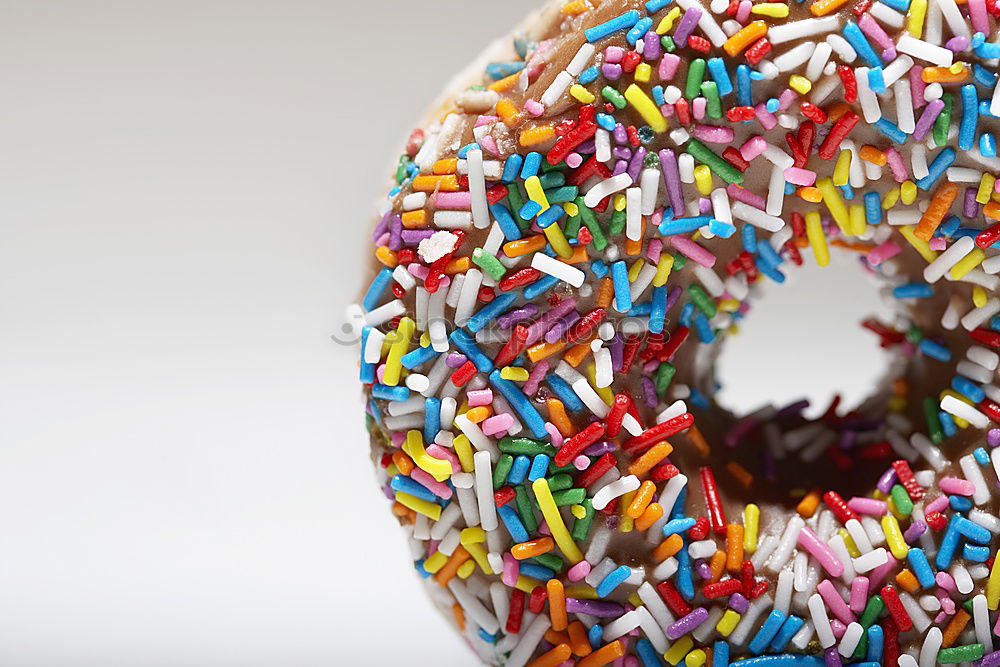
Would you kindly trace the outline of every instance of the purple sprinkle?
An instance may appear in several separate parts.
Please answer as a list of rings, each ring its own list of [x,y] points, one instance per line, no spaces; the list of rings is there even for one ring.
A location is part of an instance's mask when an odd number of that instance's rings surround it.
[[[629,160],[632,156],[632,151],[630,147],[626,146],[617,146],[612,149],[612,156],[619,159]]]
[[[673,150],[665,149],[658,152],[660,160],[662,176],[675,215],[683,215],[685,210],[685,203],[679,175],[679,171],[675,155]]]
[[[622,73],[622,66],[617,64],[603,63],[601,67],[602,74],[606,80],[614,81],[620,78]]]
[[[614,168],[611,175],[616,176],[627,172],[628,166],[628,162],[625,160],[618,160],[615,164]]]
[[[879,479],[876,486],[883,493],[888,494],[897,480],[897,476],[895,471],[893,468],[889,468]]]
[[[756,194],[749,190],[732,184],[727,186],[727,193],[732,198],[764,211],[766,207],[765,199],[761,196]]]
[[[709,565],[704,559],[699,560],[695,567],[697,574],[704,580],[708,580],[712,578],[713,574],[711,569]]]
[[[699,211],[701,215],[705,215],[712,211],[712,207],[711,200],[707,198],[703,197],[698,200],[699,207]]]
[[[782,408],[776,412],[775,417],[777,419],[793,416],[797,416],[810,405],[809,399],[801,399]]]
[[[390,232],[389,247],[393,252],[400,250],[402,247],[402,240],[401,235],[402,229],[402,225],[400,216],[393,216],[390,223]]]
[[[930,101],[915,124],[913,135],[914,141],[922,141],[932,126],[935,120],[945,106],[944,102],[939,99]]]
[[[451,368],[458,368],[464,364],[467,360],[466,356],[462,354],[458,353],[449,353],[445,361],[446,365]]]
[[[525,304],[523,307],[512,310],[499,316],[497,319],[498,324],[504,329],[509,329],[516,323],[520,321],[527,320],[535,316],[538,312],[538,307],[534,304]]]
[[[904,539],[907,543],[911,543],[926,531],[927,525],[921,521],[914,521],[907,529],[904,533]]]
[[[634,183],[639,183],[640,173],[643,167],[643,163],[647,152],[645,148],[639,145],[635,150],[629,163],[628,172]]]
[[[749,606],[749,601],[740,593],[738,592],[731,595],[728,600],[728,607],[737,613],[742,615],[746,612]]]
[[[1000,446],[1000,429],[990,429],[987,434],[987,442],[990,447],[995,447]]]
[[[537,391],[540,383],[547,373],[550,367],[549,361],[543,359],[536,363],[529,375],[528,379],[525,383],[522,388],[525,394],[532,397]]]
[[[666,302],[665,309],[666,312],[669,312],[673,306],[678,300],[682,293],[682,289],[678,286],[679,287],[674,287],[668,295]]]
[[[695,629],[708,618],[708,610],[704,607],[698,607],[687,615],[679,619],[667,628],[666,633],[669,639],[675,640]]]
[[[654,383],[650,378],[644,375],[641,380],[642,386],[643,399],[646,405],[651,409],[655,409],[658,404]]]
[[[662,54],[661,47],[660,37],[655,31],[651,30],[645,34],[643,42],[643,55],[646,60],[658,60]]]
[[[675,44],[680,47],[686,46],[688,38],[692,33],[700,18],[703,12],[700,8],[691,6],[686,10],[675,31],[673,37]]]
[[[1000,666],[1000,651],[996,651],[985,655],[979,659],[972,662],[973,667],[996,667]]]
[[[372,232],[372,241],[375,242],[388,230],[389,221],[392,214],[392,209],[390,208],[383,216]]]
[[[831,646],[824,651],[824,659],[827,667],[842,667],[842,663],[837,646]]]
[[[961,35],[950,38],[945,44],[946,48],[954,52],[959,52],[965,50],[969,45],[969,38]]]
[[[606,453],[616,451],[618,448],[617,443],[613,441],[599,441],[584,449],[583,452],[586,456],[595,457],[600,456]]]
[[[570,598],[566,598],[566,611],[569,613],[582,613],[601,618],[617,618],[623,614],[624,610],[621,604],[613,602]]]
[[[856,445],[857,439],[857,433],[854,431],[845,431],[841,433],[839,444],[840,449],[845,450],[851,449]]]
[[[628,144],[628,136],[627,131],[624,125],[620,122],[615,124],[612,134],[613,138],[617,144]]]
[[[430,237],[436,232],[433,230],[412,230],[404,229],[401,233],[402,242],[407,245],[418,245],[421,241]]]
[[[613,370],[620,372],[622,368],[624,344],[621,334],[617,333],[609,342],[607,346],[610,348]]]
[[[965,217],[970,219],[978,217],[979,213],[979,204],[976,200],[977,188],[971,187],[966,188],[963,211]]]
[[[540,318],[528,327],[528,336],[526,340],[526,345],[532,345],[539,341],[544,333],[552,324],[562,317],[576,306],[576,299],[572,298],[566,298],[558,304],[544,313]]]
[[[557,321],[553,325],[546,333],[544,337],[545,342],[551,344],[557,342],[562,336],[574,323],[580,319],[580,315],[577,311],[573,310]]]
[[[589,139],[579,145],[574,151],[580,154],[592,154],[596,151],[595,139]]]

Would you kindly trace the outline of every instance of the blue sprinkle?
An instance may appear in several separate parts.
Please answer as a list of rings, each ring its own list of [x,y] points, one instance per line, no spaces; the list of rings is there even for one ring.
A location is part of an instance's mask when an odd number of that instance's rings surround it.
[[[569,412],[578,412],[583,410],[585,406],[577,395],[568,384],[560,377],[553,374],[546,375],[546,382]]]
[[[784,262],[783,258],[775,251],[768,240],[764,239],[760,239],[757,244],[757,250],[760,256],[760,259],[773,267],[778,267]]]
[[[660,656],[647,638],[643,637],[636,641],[636,652],[643,666],[644,667],[663,667],[665,663],[661,660]],[[728,661],[719,666],[717,666],[713,663],[712,667],[728,667]]]
[[[946,437],[950,437],[957,432],[957,426],[951,414],[944,411],[938,411],[939,420],[941,423],[942,429]]]
[[[610,35],[617,31],[626,30],[632,27],[639,21],[640,15],[638,10],[631,10],[600,25],[585,30],[585,37],[590,42],[594,42]]]
[[[805,623],[804,619],[790,614],[779,631],[770,644],[771,651],[782,651]]]
[[[540,152],[531,151],[524,158],[520,174],[521,180],[526,180],[531,177],[537,175],[540,166],[542,161],[542,156]]]
[[[739,106],[753,106],[751,83],[750,69],[746,64],[741,64],[737,66],[736,74],[737,82],[737,100]]]
[[[622,565],[617,568],[604,577],[602,581],[595,588],[596,594],[601,598],[605,598],[631,575],[631,570],[628,566]]]
[[[998,74],[995,72],[988,69],[977,63],[978,64],[973,64],[973,77],[976,82],[977,83],[992,90],[995,87]]]
[[[751,224],[743,224],[741,231],[742,241],[744,250],[750,253],[755,253],[757,249],[757,245],[755,229]]]
[[[366,345],[367,340],[373,328],[369,326],[362,327],[361,347],[362,353],[360,367],[360,381],[364,384],[370,384],[374,382],[375,378],[376,364],[370,363],[364,361],[363,351]]]
[[[530,537],[521,520],[516,511],[509,506],[505,505],[497,508],[498,515],[514,542],[518,543],[527,541]]]
[[[645,34],[648,31],[652,28],[653,22],[651,18],[647,17],[642,17],[626,34],[626,39],[630,44],[635,45]]]
[[[883,93],[887,90],[884,78],[883,70],[881,66],[875,66],[868,70],[868,84],[873,93]]]
[[[555,572],[551,569],[530,561],[521,561],[519,568],[519,573],[526,576],[539,581],[547,581],[555,576]]]
[[[405,386],[390,386],[382,384],[374,384],[370,392],[372,397],[378,399],[392,401],[404,401],[410,398],[410,390]]]
[[[522,62],[508,62],[502,63],[497,62],[490,63],[486,66],[485,70],[488,75],[495,80],[499,80],[507,77],[519,72],[525,67],[526,63]]]
[[[480,150],[479,144],[474,142],[462,147],[457,153],[457,157],[461,159],[466,159],[467,153],[471,150]]]
[[[730,647],[728,641],[720,640],[713,643],[713,655],[711,667],[728,667],[729,663]]]
[[[675,556],[678,562],[678,569],[675,582],[679,593],[687,600],[693,599],[695,592],[693,580],[693,570],[689,553],[688,552],[689,540],[683,538],[683,547]]]
[[[478,633],[479,637],[488,643],[496,643],[496,636],[489,633],[480,627],[478,629]]]
[[[533,482],[544,477],[547,473],[550,459],[546,454],[538,454],[533,457],[528,474],[528,480]]]
[[[951,384],[952,388],[967,397],[974,403],[978,403],[985,399],[985,391],[979,386],[964,376],[958,375],[953,377]]]
[[[508,241],[513,241],[522,238],[521,232],[513,218],[508,208],[502,204],[498,203],[489,207],[489,209],[504,235]]]
[[[499,370],[493,370],[489,376],[490,383],[497,389],[520,416],[535,438],[545,438],[549,436],[545,428],[545,421],[538,412],[532,402],[528,399],[517,385],[510,381],[502,378]]]
[[[670,4],[673,0],[648,0],[645,5],[648,14],[652,14],[656,12]]]
[[[590,268],[595,277],[599,279],[605,277],[608,273],[609,270],[606,264],[598,260],[596,260],[590,264]]]
[[[784,189],[784,194],[787,196],[794,194],[796,190],[796,186],[789,182],[785,182]]]
[[[922,190],[926,191],[930,189],[937,180],[944,174],[947,169],[954,161],[956,157],[956,153],[954,149],[950,147],[944,147],[937,155],[928,167],[928,175],[916,181],[916,185]]]
[[[935,231],[935,236],[939,231],[941,236],[948,238],[954,236],[960,225],[961,221],[957,215],[950,215]],[[978,235],[982,230],[970,230],[973,236]]]
[[[663,86],[661,85],[655,85],[651,90],[653,97],[654,101],[658,106],[662,106],[665,102]]]
[[[689,517],[683,517],[685,518],[674,519],[669,521],[664,525],[662,530],[665,537],[668,537],[674,534],[679,534],[688,530],[696,524],[696,519]]]
[[[753,655],[758,655],[764,652],[768,645],[779,631],[786,618],[786,614],[780,610],[774,609],[770,613],[749,644],[748,649]]]
[[[736,227],[730,223],[727,223],[713,218],[709,223],[709,232],[720,238],[726,239],[732,237],[736,230]]]
[[[603,644],[603,627],[596,623],[588,629],[588,640],[594,650],[598,648]]]
[[[868,640],[868,646],[866,652],[865,661],[880,664],[882,660],[884,641],[884,633],[882,627],[876,624],[872,624],[867,630]]]
[[[979,99],[975,84],[966,84],[961,87],[962,112],[959,130],[958,145],[960,150],[967,151],[972,150],[975,144],[975,139],[978,120],[978,109]]]
[[[602,128],[610,132],[614,129],[616,122],[614,116],[603,113],[598,113],[596,116],[596,123]]]
[[[867,39],[855,22],[848,20],[842,30],[843,36],[854,49],[861,58],[871,67],[881,67],[881,61],[878,55],[871,46]]]
[[[712,343],[715,339],[715,335],[708,320],[704,314],[698,311],[693,318],[694,324],[700,340],[703,343]]]
[[[362,302],[362,307],[367,311],[374,310],[386,288],[388,287],[392,279],[392,269],[384,268],[379,271],[369,287]]]
[[[990,555],[990,551],[989,547],[972,545],[967,543],[963,545],[963,558],[969,561],[976,562],[986,562]]]
[[[757,266],[759,271],[761,273],[777,283],[784,283],[786,276],[778,269],[765,262],[758,262]]]
[[[440,408],[441,402],[439,398],[433,397],[427,397],[425,400],[425,409],[424,440],[427,442],[433,442],[440,429]]]
[[[990,532],[985,528],[964,517],[959,516],[955,528],[956,532],[971,541],[981,545],[985,545],[989,544],[991,537]],[[952,499],[957,496],[951,496]]]
[[[733,85],[724,60],[720,57],[716,57],[708,59],[707,66],[710,73],[717,86],[717,90],[720,97],[727,95],[733,91]]]
[[[679,323],[683,326],[690,327],[691,321],[694,311],[694,304],[690,302],[685,302],[682,306],[679,317]]]
[[[898,126],[884,118],[881,118],[872,125],[888,138],[896,143],[902,144],[906,142],[907,138],[907,134],[901,130],[900,130]]]
[[[907,559],[914,574],[922,587],[927,588],[931,587],[935,585],[935,575],[932,569],[925,553],[922,548],[911,547],[907,553]]]
[[[664,215],[664,219],[658,227],[659,234],[664,236],[671,235],[689,234],[695,232],[703,226],[708,225],[714,219],[710,216],[702,216],[682,218],[668,219]]]
[[[491,359],[485,355],[472,338],[463,329],[456,329],[448,336],[462,354],[471,360],[480,372],[487,373],[493,369],[493,364]]]
[[[780,107],[780,101],[775,98],[771,98],[766,101],[765,106],[766,110],[772,114],[778,111]]]
[[[888,6],[901,12],[904,12],[908,10],[910,5],[910,0],[882,0],[884,4]]]
[[[623,259],[612,263],[611,270],[615,296],[615,308],[620,312],[626,312],[630,310],[632,306],[632,302],[630,292],[630,285],[628,277],[628,268]]]
[[[557,204],[552,205],[538,216],[536,220],[537,225],[541,228],[544,229],[550,226],[559,220],[565,213],[565,211],[561,204]]]
[[[507,477],[507,483],[510,485],[518,485],[524,482],[528,474],[532,461],[527,455],[519,455],[515,457]]]
[[[545,275],[524,288],[523,293],[525,299],[530,300],[535,298],[555,286],[560,280],[553,276]]]
[[[523,205],[517,214],[524,220],[529,220],[535,217],[542,209],[541,205],[533,200],[528,200]]]
[[[587,68],[579,75],[578,82],[582,85],[586,85],[597,79],[600,73],[598,66],[595,65]]]
[[[882,211],[879,193],[874,191],[870,191],[865,193],[863,198],[867,223],[874,225],[879,224],[882,220]]]
[[[855,195],[853,188],[848,184],[842,186],[838,186],[846,200],[853,200]]]
[[[665,286],[653,287],[652,296],[652,301],[650,311],[649,331],[652,333],[662,333],[664,325],[668,292]]]
[[[516,152],[505,160],[504,169],[501,176],[501,180],[506,183],[512,183],[516,180],[524,158]]]
[[[635,306],[629,310],[626,314],[629,317],[641,317],[650,315],[651,311],[651,303],[647,301],[641,304]]]
[[[690,403],[701,409],[707,410],[711,405],[711,403],[705,395],[693,387],[689,389],[690,393],[688,400]]]
[[[781,654],[779,655],[767,655],[745,659],[734,663],[730,663],[731,667],[739,666],[740,667],[825,667],[825,661],[821,658],[814,656],[802,654]],[[856,664],[852,667],[859,667]]]
[[[424,347],[419,347],[401,357],[401,365],[409,370],[412,370],[438,356],[439,352],[435,351],[431,345]]]
[[[517,290],[509,292],[502,292],[498,295],[489,303],[469,318],[466,324],[466,328],[472,333],[476,333],[510,307],[520,296]]]
[[[973,454],[977,462],[981,465],[987,465],[990,463],[990,459],[989,455],[985,449],[981,447],[974,449]]]
[[[892,291],[893,297],[897,299],[918,298],[925,298],[933,296],[934,290],[933,286],[925,283],[912,283],[895,287]]]
[[[949,497],[950,506],[957,512],[966,512],[971,509],[973,505],[971,499],[961,496],[953,495]]]
[[[390,486],[393,490],[409,494],[426,501],[433,502],[437,502],[437,496],[427,488],[418,482],[409,477],[399,474],[395,474],[390,481]]]
[[[939,361],[946,362],[950,361],[951,357],[950,350],[946,347],[929,339],[925,338],[919,342],[918,348],[922,353],[930,357]]]
[[[980,135],[979,144],[980,152],[983,157],[996,157],[997,153],[995,137],[991,132],[985,132]]]

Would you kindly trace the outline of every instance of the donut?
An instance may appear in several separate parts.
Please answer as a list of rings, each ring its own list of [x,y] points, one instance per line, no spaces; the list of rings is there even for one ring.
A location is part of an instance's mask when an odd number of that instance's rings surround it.
[[[995,131],[1000,110],[996,0],[710,0],[560,0],[545,5],[458,76],[405,142],[371,235],[374,256],[368,287],[347,314],[359,339],[366,422],[377,479],[408,538],[415,568],[436,605],[483,663],[495,665],[673,665],[725,667],[1000,665],[998,518],[1000,313],[1000,186]],[[888,375],[859,406],[832,402],[811,418],[804,400],[737,415],[719,404],[715,361],[726,338],[736,333],[764,286],[792,279],[799,266],[826,266],[840,253],[867,272],[893,308],[891,317],[861,323],[893,358]],[[832,270],[814,306],[845,297]],[[767,362],[760,360],[761,397],[767,399]],[[815,355],[825,355],[838,341],[816,340]],[[816,359],[796,360],[807,377]],[[780,330],[769,355],[782,355]]]

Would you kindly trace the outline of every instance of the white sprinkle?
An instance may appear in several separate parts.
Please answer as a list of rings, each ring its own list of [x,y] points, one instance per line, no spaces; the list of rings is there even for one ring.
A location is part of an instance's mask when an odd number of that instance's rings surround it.
[[[671,478],[664,488],[659,500],[659,503],[663,509],[665,516],[669,516],[673,509],[675,502],[687,483],[688,479],[685,475],[680,474]]]
[[[664,632],[661,628],[649,609],[645,605],[637,608],[633,611],[639,616],[639,626],[650,641],[656,651],[660,653],[665,652],[669,647],[669,643]]]
[[[919,667],[916,660],[913,656],[904,653],[900,655],[897,661],[898,667]]]
[[[696,559],[708,558],[716,552],[716,544],[714,540],[703,540],[694,542],[689,545],[688,549],[690,557]]]
[[[966,304],[964,299],[958,293],[951,296],[945,311],[942,316],[941,321],[942,327],[947,330],[954,330],[959,326],[960,320]]]
[[[812,622],[807,620],[800,630],[792,637],[792,644],[800,650],[804,650],[811,640],[814,632],[814,628]]]
[[[602,129],[598,129],[595,134],[595,155],[598,162],[607,162],[612,158],[611,149],[610,133],[606,130]]]
[[[860,67],[856,69],[856,81],[858,89],[858,99],[861,105],[865,121],[869,123],[873,123],[879,120],[882,116],[881,109],[877,98],[869,86],[868,79],[868,73],[869,69],[866,67]]]
[[[931,620],[923,610],[915,599],[908,592],[900,591],[899,593],[900,601],[906,610],[918,632],[924,632],[931,624]]]
[[[604,418],[610,410],[609,406],[603,401],[590,384],[587,379],[582,377],[572,383],[571,387],[581,400],[594,414],[600,418]]]
[[[875,2],[869,9],[869,13],[881,23],[889,27],[898,29],[903,27],[905,18],[902,14],[892,9],[886,5],[880,2]]]
[[[769,595],[763,595],[750,603],[748,608],[728,638],[732,645],[740,645],[744,643],[759,618],[763,613],[771,608],[772,604]]]
[[[941,629],[937,627],[932,627],[925,636],[919,652],[919,667],[934,667],[937,663],[937,656],[943,641],[943,635]]]
[[[974,583],[965,567],[960,563],[956,562],[950,569],[950,573],[955,581],[956,588],[961,595],[966,595],[972,591],[974,587]]]
[[[617,480],[601,488],[594,494],[592,502],[594,509],[599,511],[604,509],[612,500],[625,494],[634,491],[638,489],[640,485],[639,479],[634,475],[628,475]]]
[[[984,644],[984,654],[992,653],[994,649],[990,627],[986,595],[980,594],[974,597],[972,601],[974,626],[977,642]]]
[[[499,456],[499,451],[496,447],[491,438],[485,435],[479,425],[469,420],[464,414],[455,417],[454,423],[470,441],[470,443],[478,450],[487,452]]]
[[[919,210],[913,209],[905,209],[893,208],[888,211],[887,217],[887,221],[890,226],[900,226],[913,225],[919,222],[922,214]]]
[[[835,16],[806,19],[771,27],[767,36],[772,45],[776,45],[810,36],[829,32],[839,29],[839,19]]]
[[[574,77],[565,71],[561,71],[555,78],[542,95],[540,99],[541,104],[546,107],[550,107],[557,102],[567,89],[573,82]]]
[[[885,68],[883,72],[883,79],[886,86],[889,87],[906,75],[914,64],[913,59],[904,54],[899,56],[888,65]]]
[[[475,308],[479,290],[482,283],[483,274],[479,269],[471,268],[465,274],[465,279],[456,309],[454,317],[454,322],[457,327],[464,327]]]
[[[991,495],[989,488],[980,468],[973,455],[969,454],[960,458],[959,463],[961,469],[966,479],[974,484],[974,490],[972,498],[976,505],[982,505],[989,500]]]
[[[830,539],[828,543],[831,549],[844,566],[844,571],[842,575],[844,582],[849,584],[855,579],[856,575],[850,555],[845,542],[842,536],[835,534]]]
[[[816,629],[818,640],[823,649],[831,648],[836,642],[834,635],[826,609],[825,604],[820,594],[816,593],[808,599],[808,607],[811,619]]]
[[[918,452],[931,466],[935,471],[942,471],[948,462],[939,448],[933,444],[931,440],[924,434],[918,432],[911,434],[910,443]]]
[[[660,180],[660,176],[658,170],[653,168],[647,168],[642,171],[640,176],[641,198],[641,211],[642,215],[651,215],[654,213]]]
[[[595,207],[606,197],[622,190],[632,185],[632,180],[626,171],[620,174],[598,182],[587,193],[584,198],[584,202],[587,207]]]
[[[433,220],[433,224],[440,229],[469,229],[473,226],[472,215],[470,211],[444,210],[439,210],[434,213]]]
[[[814,44],[810,42],[805,42],[774,58],[773,64],[781,72],[789,71],[797,68],[809,60],[814,51]]]
[[[721,47],[728,37],[725,34],[710,12],[702,11],[701,15],[698,21],[698,25],[706,38],[716,47]],[[703,9],[702,3],[698,0],[677,0],[677,4],[683,9],[686,10],[692,7]]]
[[[365,324],[374,327],[382,324],[406,312],[406,308],[401,300],[395,299],[365,314],[364,319]]]
[[[750,559],[756,569],[760,569],[778,545],[779,539],[772,535],[768,535],[761,539],[758,543],[757,549]]]
[[[840,34],[834,33],[826,36],[826,41],[845,64],[853,63],[857,56],[855,51],[851,45]]]
[[[636,280],[630,285],[630,295],[633,303],[638,303],[642,294],[651,283],[656,273],[657,268],[655,264],[648,262],[643,265],[636,277]]]
[[[896,43],[896,50],[941,67],[950,67],[953,62],[953,53],[948,49],[913,37],[906,33],[902,33]],[[945,4],[951,0],[943,0]]]
[[[496,617],[486,609],[477,597],[469,592],[464,582],[457,577],[449,580],[448,587],[467,615],[479,625],[486,632],[492,634],[499,630],[499,623]]]
[[[678,166],[680,179],[682,182],[687,184],[694,183],[694,158],[688,153],[683,153],[678,158]]]
[[[654,568],[652,574],[653,580],[660,581],[668,579],[676,573],[678,568],[678,563],[675,557],[669,557]]]
[[[566,68],[567,73],[574,77],[578,76],[582,72],[589,62],[595,51],[595,46],[589,42],[585,42],[577,52]]]
[[[784,533],[774,553],[768,563],[767,568],[770,572],[775,573],[779,572],[786,564],[794,548],[800,531],[805,524],[801,517],[793,516],[787,523]]]
[[[850,622],[841,638],[838,648],[838,652],[845,657],[850,657],[854,652],[864,632],[864,628],[857,622]]]
[[[493,492],[491,456],[489,451],[479,451],[474,454],[475,487],[482,527],[485,531],[492,531],[497,529],[498,523],[496,508]]]
[[[779,574],[777,579],[775,595],[775,608],[788,615],[790,609],[792,590],[792,586],[793,572],[787,569],[783,569]]]
[[[550,626],[549,614],[539,614],[522,633],[518,643],[511,652],[505,663],[505,667],[524,667],[531,657],[543,636]]]
[[[439,540],[444,544],[449,534],[454,533],[457,539],[460,535],[457,530],[452,530],[452,527],[460,515],[460,509],[456,503],[451,503],[446,506],[437,522],[435,522],[430,531],[430,539]]]
[[[879,547],[857,558],[853,559],[853,565],[856,571],[860,574],[865,574],[888,562],[888,554],[885,548]]]
[[[566,282],[575,287],[580,287],[586,278],[584,272],[577,268],[544,254],[539,252],[532,255],[531,267]]]
[[[770,232],[775,232],[781,229],[785,224],[784,220],[775,216],[769,215],[766,212],[739,201],[732,204],[731,210],[733,217]]]
[[[381,358],[381,352],[383,343],[386,335],[377,329],[373,328],[369,332],[364,351],[364,360],[366,363],[375,364],[379,362]],[[390,402],[390,407],[393,405]]]
[[[643,605],[650,613],[656,621],[659,626],[664,630],[675,621],[675,618],[666,606],[659,594],[656,591],[651,583],[647,581],[640,585],[637,590],[638,597],[643,601]]]
[[[1000,312],[1000,298],[994,297],[990,297],[982,307],[975,308],[964,316],[960,322],[963,328],[970,331],[982,325],[993,316]],[[971,237],[962,237],[964,238],[971,239]]]
[[[897,120],[897,125],[899,129],[907,134],[912,134],[915,129],[915,123],[910,83],[908,79],[903,78],[895,82],[892,87],[896,110]]]
[[[640,187],[631,187],[625,190],[626,202],[626,224],[625,228],[626,238],[633,241],[637,241],[641,239],[642,233],[642,191]]]
[[[765,212],[770,215],[777,216],[781,216],[785,194],[785,181],[784,174],[785,168],[776,164],[772,166],[767,195]]]
[[[817,43],[807,63],[805,77],[811,81],[817,81],[822,74],[832,52],[832,47],[826,42]]]
[[[968,24],[962,15],[954,0],[932,0],[930,4],[936,4],[940,10],[946,23],[956,36],[963,36],[971,38],[971,33],[969,29]],[[949,60],[948,65],[952,62]],[[897,42],[897,50],[899,46]],[[940,49],[944,47],[936,47]]]
[[[981,366],[991,371],[995,371],[1000,363],[1000,355],[986,348],[976,345],[974,345],[967,349],[966,355],[968,359]]]
[[[960,400],[950,395],[948,395],[941,399],[940,405],[941,409],[955,416],[966,420],[975,428],[980,429],[984,429],[989,425],[990,421],[986,416],[975,408]]]

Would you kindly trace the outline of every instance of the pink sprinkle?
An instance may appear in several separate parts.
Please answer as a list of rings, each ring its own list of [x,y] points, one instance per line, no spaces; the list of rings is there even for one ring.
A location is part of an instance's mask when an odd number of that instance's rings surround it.
[[[999,631],[1000,633],[1000,618],[999,616],[997,622],[994,626],[993,631],[994,634],[998,634]]]
[[[740,23],[745,25],[749,18],[752,7],[750,0],[742,0],[737,9],[736,16],[736,20]]]
[[[427,276],[429,272],[429,268],[427,266],[413,262],[408,265],[407,270],[414,276],[423,281]]]
[[[562,445],[564,440],[562,435],[554,424],[550,422],[545,422],[544,428],[549,435],[552,441],[552,445],[558,450]]]
[[[975,485],[970,481],[965,479],[949,476],[941,479],[938,484],[939,488],[946,493],[954,495],[971,496],[975,489]]]
[[[742,158],[749,162],[758,156],[761,155],[768,145],[767,141],[759,135],[755,135],[742,144],[739,150]]]
[[[887,161],[896,182],[901,183],[905,182],[909,177],[908,171],[902,157],[894,147],[889,147],[884,151],[887,157]]]
[[[390,237],[390,233],[386,232],[377,239],[375,243],[376,246],[384,246],[388,245]]]
[[[419,468],[414,468],[410,474],[410,478],[424,486],[437,496],[446,499],[452,498],[452,489],[446,484],[442,482],[438,482],[435,478],[425,471]]]
[[[573,152],[568,155],[565,160],[567,165],[571,168],[578,168],[583,161],[583,158],[577,153]]]
[[[667,119],[673,116],[675,112],[675,107],[671,104],[665,104],[660,107],[661,112]]]
[[[869,585],[869,581],[867,577],[863,576],[856,576],[851,585],[850,602],[849,608],[855,613],[861,613],[865,608],[867,601]]]
[[[545,112],[545,107],[539,102],[533,99],[528,99],[524,105],[524,109],[530,114],[535,117],[541,116]]]
[[[543,518],[539,526],[538,532],[546,536],[551,536],[551,533],[546,523]]]
[[[941,251],[945,250],[948,244],[946,238],[942,237],[933,237],[928,243],[930,249],[936,251]]]
[[[837,557],[827,544],[820,540],[816,534],[808,527],[803,527],[800,531],[798,537],[798,544],[815,557],[827,572],[833,577],[838,577],[843,574],[844,568],[843,564]]]
[[[857,513],[880,517],[885,515],[887,508],[887,502],[873,498],[859,497],[852,497],[847,503],[849,508]]]
[[[895,58],[895,45],[892,39],[871,15],[866,12],[858,19],[857,23],[859,28],[883,49],[883,58],[890,60]]]
[[[591,566],[589,562],[585,560],[582,560],[567,570],[567,578],[572,582],[581,581],[591,570]]]
[[[647,259],[654,263],[658,262],[662,251],[662,240],[655,238],[649,241],[646,255]],[[654,218],[652,221],[652,226],[658,226],[659,222],[654,213]]]
[[[701,124],[694,126],[693,133],[694,137],[702,141],[713,143],[728,144],[732,142],[734,137],[734,131],[731,127],[713,126],[702,125]]]
[[[512,587],[516,585],[519,574],[519,562],[508,552],[503,553],[503,565],[502,580],[505,585]]]
[[[707,268],[713,267],[716,261],[716,256],[712,253],[695,242],[682,236],[672,236],[670,240],[671,245],[680,252],[693,261]]]
[[[754,107],[755,113],[757,119],[765,130],[770,130],[777,126],[777,120],[775,116],[768,111],[762,102]]]
[[[878,266],[885,261],[901,252],[902,248],[898,244],[891,240],[882,243],[874,248],[867,254],[867,262],[873,266]]]
[[[700,96],[694,99],[691,104],[693,117],[699,121],[703,119],[705,115],[707,106],[707,99]]]
[[[573,464],[576,469],[581,471],[586,469],[590,464],[590,460],[586,455],[581,454],[574,459]]]
[[[493,124],[499,120],[499,117],[494,115],[479,115],[476,121],[474,127],[480,127],[480,126]]]
[[[798,97],[797,93],[789,88],[787,88],[778,96],[779,106],[779,111],[786,111],[795,101]]]
[[[487,405],[493,402],[493,394],[491,389],[487,388],[480,390],[471,390],[467,391],[468,407],[477,407]]]
[[[946,591],[940,588],[936,588],[934,593],[940,602],[942,607],[942,613],[950,616],[954,614],[956,609],[955,604]]]
[[[855,621],[855,617],[844,600],[834,587],[830,580],[824,579],[817,587],[817,591],[822,597],[833,614],[845,625]]]
[[[624,657],[623,667],[641,667],[640,659],[633,655],[629,655]]]
[[[514,424],[514,417],[508,413],[503,413],[486,419],[482,424],[482,429],[485,435],[494,435],[507,430]]]
[[[662,57],[658,66],[658,74],[661,81],[671,81],[677,70],[680,62],[679,56],[671,53],[666,53]]]
[[[812,186],[816,180],[816,173],[810,170],[796,167],[785,168],[784,175],[785,180],[795,185],[806,186]]]
[[[531,396],[535,394],[541,381],[548,372],[550,365],[548,360],[542,360],[536,363],[529,374],[529,377],[522,387],[525,394]]]
[[[754,193],[747,189],[734,184],[729,184],[726,189],[727,193],[731,198],[763,210],[765,209],[765,201],[763,197]]]
[[[927,503],[924,510],[925,514],[933,512],[941,512],[946,507],[947,507],[950,501],[947,495],[942,495]]]
[[[395,448],[400,448],[402,444],[405,439],[405,433],[401,431],[393,431],[391,436],[392,440],[392,443]]]
[[[495,141],[492,135],[485,134],[479,142],[479,143],[485,150],[494,155],[499,155],[499,151]]]
[[[446,449],[435,443],[426,448],[427,453],[434,458],[449,461],[451,465],[453,473],[461,472],[461,468],[459,460],[457,456],[453,451]]]
[[[622,61],[625,52],[623,48],[616,46],[609,46],[605,49],[604,60],[607,62],[616,64]]]
[[[969,12],[974,32],[980,32],[986,35],[990,35],[990,28],[985,0],[969,0],[968,5]]]
[[[384,373],[385,369],[385,364],[380,364],[376,369],[376,377],[379,383],[382,383]]]
[[[940,571],[935,574],[935,582],[942,588],[949,592],[955,592],[956,588],[954,580],[948,572]]]
[[[846,631],[846,625],[842,623],[836,619],[831,620],[831,628],[836,639],[840,640]]]
[[[927,85],[922,78],[922,67],[911,67],[908,74],[911,86],[911,96],[913,100],[913,105],[915,110],[920,108],[927,103],[924,97],[924,91]]]
[[[438,192],[433,199],[433,204],[436,209],[458,210],[471,210],[471,194],[467,191],[462,192]]]
[[[882,565],[877,567],[868,574],[870,585],[873,589],[878,588],[886,577],[895,570],[898,562],[891,554],[887,552],[887,561]]]

